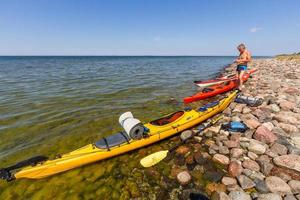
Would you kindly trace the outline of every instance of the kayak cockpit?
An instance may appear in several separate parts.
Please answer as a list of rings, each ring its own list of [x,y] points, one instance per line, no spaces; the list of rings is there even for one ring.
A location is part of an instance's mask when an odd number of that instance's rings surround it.
[[[100,140],[96,142],[95,141],[95,146],[100,149],[105,149],[110,150],[110,148],[122,145],[122,144],[127,143],[129,144],[130,139],[128,135],[124,132],[118,132],[118,133],[111,135],[107,137],[105,137]]]
[[[184,111],[179,111],[177,112],[176,112],[164,117],[150,122],[150,124],[157,126],[161,126],[166,125],[175,121],[181,117],[182,115],[183,117]]]

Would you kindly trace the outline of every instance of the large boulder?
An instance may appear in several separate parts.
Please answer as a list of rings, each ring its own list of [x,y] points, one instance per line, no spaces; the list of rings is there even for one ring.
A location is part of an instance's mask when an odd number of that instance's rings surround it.
[[[271,132],[268,128],[264,126],[259,126],[261,127],[258,127],[253,137],[257,140],[261,141],[262,142],[268,143],[272,143],[276,141],[277,140],[277,136]]]
[[[274,158],[273,161],[276,165],[282,167],[294,170],[298,172],[300,172],[300,157],[299,155],[291,154],[287,154],[289,155],[285,155],[279,156]]]
[[[290,186],[284,181],[280,178],[275,176],[270,176],[266,178],[265,182],[267,187],[272,193],[276,193],[281,195],[292,194]]]

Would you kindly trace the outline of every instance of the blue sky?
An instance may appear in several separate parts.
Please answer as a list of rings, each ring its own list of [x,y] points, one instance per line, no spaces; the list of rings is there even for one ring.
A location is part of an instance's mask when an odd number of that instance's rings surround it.
[[[243,41],[255,55],[273,55],[281,53],[300,52],[300,0],[294,0],[216,0],[46,0],[0,0],[0,55],[233,55],[237,53],[235,46]]]

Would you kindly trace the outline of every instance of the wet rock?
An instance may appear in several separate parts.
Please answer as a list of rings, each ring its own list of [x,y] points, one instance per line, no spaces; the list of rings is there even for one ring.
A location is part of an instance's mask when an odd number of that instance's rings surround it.
[[[294,171],[300,172],[300,157],[299,155],[289,154],[287,155],[279,156],[273,159],[273,162],[278,166],[286,168],[296,170]]]
[[[258,200],[282,200],[282,197],[278,194],[269,193],[267,194],[260,194],[257,199]]]
[[[180,196],[182,197],[178,199],[183,199],[198,200],[209,200],[208,196],[207,198],[207,195],[204,194],[200,191],[190,191],[189,190],[188,195]],[[185,192],[184,190],[183,194]]]
[[[200,153],[202,152],[195,152],[194,155],[194,159],[198,164],[202,165],[207,162],[207,159],[203,158],[202,154]]]
[[[214,192],[226,192],[226,186],[222,184],[214,183],[211,183],[207,184],[205,188],[206,192],[209,196]]]
[[[261,193],[269,193],[270,191],[267,187],[265,182],[262,180],[258,179],[254,179],[254,183],[256,184],[255,187],[256,190]]]
[[[276,141],[277,140],[277,136],[271,132],[268,128],[264,126],[259,126],[261,127],[258,127],[254,135],[254,138],[259,141],[266,143],[272,143]]]
[[[224,185],[228,186],[229,185],[233,185],[237,184],[237,182],[235,178],[227,177],[223,177],[221,181]]]
[[[247,155],[250,159],[255,160],[258,158],[258,155],[250,151],[248,151]]]
[[[243,121],[247,126],[248,127],[251,129],[255,129],[262,124],[257,120],[255,119],[249,119],[244,121]]]
[[[229,158],[223,155],[219,154],[215,154],[213,157],[213,160],[219,163],[224,165],[228,165],[229,163]]]
[[[217,193],[219,192],[214,192],[211,197],[211,200],[231,200],[229,196],[224,192],[221,192]]]
[[[293,193],[295,194],[300,193],[300,181],[292,180],[288,182],[288,184],[292,190]]]
[[[191,165],[194,164],[194,159],[193,155],[188,155],[190,156],[187,156],[185,161],[187,162],[185,163]]]
[[[243,170],[242,166],[237,162],[236,161],[232,161],[229,165],[228,167],[228,171],[229,175],[233,177],[237,177],[237,176],[241,175],[241,174]]]
[[[224,176],[224,172],[216,170],[211,170],[213,171],[205,171],[204,175],[203,173],[203,178],[206,180],[213,182],[217,182],[221,181],[222,177]]]
[[[297,198],[293,195],[286,195],[284,198],[284,200],[297,200]]]
[[[279,105],[281,109],[287,111],[292,110],[295,106],[296,108],[296,104],[292,102],[286,101],[281,101]]]
[[[177,148],[176,151],[177,154],[181,154],[184,155],[190,151],[190,148],[186,146],[181,146]]]
[[[183,171],[179,173],[178,173],[176,177],[178,182],[182,185],[186,185],[190,183],[191,179],[191,176],[188,171]]]
[[[278,143],[274,143],[270,149],[270,151],[274,152],[275,153],[280,155],[284,155],[287,154],[288,149],[283,145]]]
[[[244,151],[243,149],[237,148],[232,148],[230,152],[231,157],[234,158],[238,158],[242,156]]]
[[[265,179],[266,184],[267,188],[273,193],[276,193],[281,195],[292,194],[290,186],[280,178],[275,176],[270,176]]]
[[[229,198],[230,196],[231,200],[251,200],[251,196],[246,193],[243,191],[233,191],[229,193]]]
[[[248,148],[248,150],[253,152],[257,154],[261,154],[265,153],[266,149],[266,146],[262,143],[259,141],[252,139],[251,138]]]
[[[247,169],[248,169],[255,171],[259,171],[260,170],[260,166],[255,161],[251,160],[245,160],[242,164],[243,167]]]
[[[239,183],[242,189],[249,189],[254,187],[255,185],[255,184],[251,179],[244,175],[241,175],[237,177]]]

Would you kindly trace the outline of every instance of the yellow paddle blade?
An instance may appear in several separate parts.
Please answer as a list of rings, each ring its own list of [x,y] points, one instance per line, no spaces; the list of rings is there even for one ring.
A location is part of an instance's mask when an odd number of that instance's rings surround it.
[[[158,163],[166,157],[169,151],[167,150],[163,150],[165,151],[161,151],[151,154],[148,156],[140,160],[141,165],[144,167],[150,167]]]

